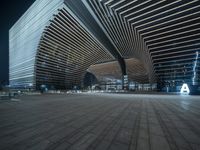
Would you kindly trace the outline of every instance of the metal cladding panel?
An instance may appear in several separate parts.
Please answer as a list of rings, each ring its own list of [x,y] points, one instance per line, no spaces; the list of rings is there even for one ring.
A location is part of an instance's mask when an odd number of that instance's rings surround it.
[[[146,52],[146,47],[144,42],[141,38],[139,34],[129,22],[121,15],[122,11],[119,10],[124,6],[120,3],[126,2],[124,1],[113,1],[107,0],[103,1],[97,0],[82,0],[82,1],[96,21],[105,33],[109,39],[116,48],[123,58],[127,59],[128,58],[136,58],[142,61],[143,64],[148,73],[150,82],[152,82],[152,83],[156,81],[156,77],[154,72],[153,67],[152,61],[147,51]]]
[[[102,30],[96,21],[90,13],[82,2],[81,0],[65,0],[65,3],[68,8],[74,13],[87,28],[106,48],[111,52],[111,54],[117,58],[121,57],[120,56],[120,55],[116,50],[116,49],[108,38]]]
[[[185,82],[191,85],[199,85],[200,81],[199,57],[200,49],[199,35],[200,33],[200,0],[178,0],[174,1],[158,0],[121,0],[117,1],[111,0],[82,0],[85,5],[96,20],[104,30],[113,42],[123,57],[128,58],[135,57],[142,61],[149,75],[150,81],[154,81],[155,79],[162,84],[170,85],[172,87],[180,85]]]
[[[200,54],[200,44],[199,40],[200,30],[200,0],[178,0],[174,1],[158,0],[150,1],[152,0],[140,1],[134,0],[130,1],[122,0],[117,1],[109,0],[37,0],[10,30],[10,84],[20,86],[36,85],[36,79],[40,79],[40,84],[47,80],[51,85],[56,79],[56,84],[63,85],[63,80],[65,80],[67,85],[80,83],[80,77],[89,66],[96,63],[101,63],[105,60],[118,60],[122,70],[126,75],[125,64],[127,64],[127,72],[135,73],[134,68],[132,63],[122,62],[126,59],[136,58],[140,60],[145,69],[144,75],[139,78],[146,79],[147,74],[151,83],[157,80],[160,84],[179,85],[185,82],[194,85],[199,85],[200,81],[200,69],[199,64]],[[137,69],[142,70],[139,64]],[[57,74],[61,77],[58,79]],[[50,60],[43,61],[48,58]],[[62,67],[66,67],[64,71]],[[79,62],[82,58],[82,63]]]
[[[77,87],[81,87],[81,82],[85,74],[88,67],[92,64],[99,62],[109,61],[115,59],[102,44],[86,30],[82,24],[75,19],[75,17],[66,6],[61,9],[59,9],[58,13],[54,15],[54,18],[50,21],[51,23],[45,29],[38,48],[35,73],[36,73],[36,88],[38,89],[44,85],[51,89],[71,89]]]
[[[82,0],[65,0],[65,3],[68,8],[77,16],[78,20],[80,20],[91,34],[96,37],[96,39],[104,45],[108,50],[119,62],[120,67],[123,74],[126,74],[126,68],[124,60],[121,54],[111,39],[109,39],[109,36],[108,36],[106,31],[103,30],[105,29],[100,26],[102,25],[98,23],[95,17],[89,11]]]
[[[20,87],[34,86],[35,84],[35,77],[34,73],[35,59],[38,47],[39,42],[45,26],[49,24],[49,21],[52,17],[59,7],[63,5],[63,0],[37,0],[25,13],[15,24],[10,30],[9,33],[9,78],[10,84],[11,86]]]

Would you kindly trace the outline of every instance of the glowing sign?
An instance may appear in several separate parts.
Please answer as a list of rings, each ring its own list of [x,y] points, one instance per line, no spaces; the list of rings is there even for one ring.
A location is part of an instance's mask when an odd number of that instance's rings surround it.
[[[185,94],[189,94],[190,92],[190,91],[188,86],[185,82],[182,86],[180,93]]]

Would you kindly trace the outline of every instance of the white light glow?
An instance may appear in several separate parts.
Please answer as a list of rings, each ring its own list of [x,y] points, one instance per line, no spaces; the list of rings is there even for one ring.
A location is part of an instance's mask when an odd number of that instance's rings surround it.
[[[182,86],[180,93],[183,94],[189,94],[190,92],[190,91],[188,86],[185,82]]]
[[[197,50],[196,55],[196,57],[194,62],[193,71],[193,78],[192,79],[193,85],[195,85],[196,75],[197,77],[196,72],[196,70],[198,59],[199,54]]]

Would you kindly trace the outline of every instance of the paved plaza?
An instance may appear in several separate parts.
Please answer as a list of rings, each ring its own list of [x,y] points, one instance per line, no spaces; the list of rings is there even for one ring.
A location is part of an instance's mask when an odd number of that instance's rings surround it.
[[[30,96],[25,96],[9,101],[0,100],[0,149],[3,150],[77,150],[200,150],[200,97],[196,96],[180,95],[167,95],[113,94],[106,94],[101,93],[97,94],[49,94]]]

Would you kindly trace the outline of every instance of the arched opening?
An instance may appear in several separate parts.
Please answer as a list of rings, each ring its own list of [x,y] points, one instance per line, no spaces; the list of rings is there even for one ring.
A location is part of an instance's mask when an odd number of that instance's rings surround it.
[[[123,81],[121,70],[119,65],[117,61],[110,61],[108,62],[101,63],[93,65],[92,65],[88,68],[88,72],[89,72],[95,75],[96,79],[97,77],[98,85],[104,90],[111,90],[109,89],[116,90],[120,90],[122,89]],[[131,58],[129,59],[125,59],[127,76],[127,85],[129,90],[146,90],[144,91],[152,90],[152,86],[149,81],[149,75],[142,62],[139,60],[135,58]]]
[[[60,9],[57,15],[54,15],[54,19],[50,21],[50,24],[46,28],[41,39],[38,49],[36,58],[35,71],[36,75],[35,76],[36,87],[38,90],[41,86],[45,86],[49,88],[60,89],[72,89],[75,87],[81,87],[83,76],[88,67],[93,64],[97,62],[101,62],[110,60],[115,59],[111,55],[106,48],[87,32],[87,30],[82,27],[80,23],[76,20],[64,8]]]

